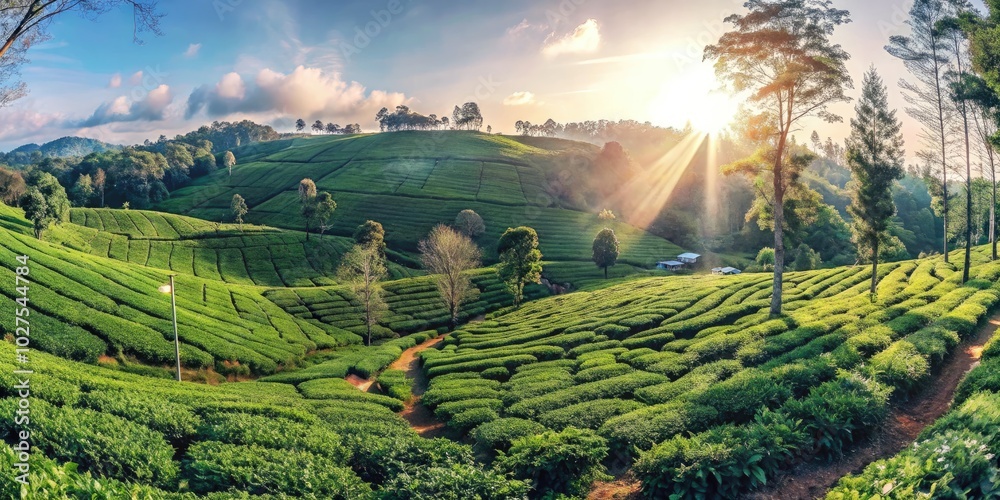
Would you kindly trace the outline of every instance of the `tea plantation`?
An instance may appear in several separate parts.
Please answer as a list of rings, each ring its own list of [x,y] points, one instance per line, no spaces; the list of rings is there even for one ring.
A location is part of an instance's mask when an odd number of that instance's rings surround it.
[[[382,498],[417,498],[429,491],[451,493],[450,499],[478,493],[481,498],[515,498],[523,496],[526,486],[476,464],[469,447],[445,440],[420,439],[395,412],[401,405],[397,399],[362,393],[342,380],[327,379],[301,386],[257,382],[214,386],[185,384],[117,372],[37,353],[33,359],[31,414],[32,445],[30,486],[22,487],[10,472],[0,475],[0,493],[5,498],[87,498],[91,499],[298,498],[350,499],[373,497],[372,490],[381,490]],[[10,436],[15,408],[14,346],[5,342],[0,345],[0,429]],[[0,446],[0,466],[11,472],[17,459],[9,445]],[[425,480],[445,476],[465,482],[453,484]]]
[[[0,205],[0,265],[11,272],[18,264],[15,255],[32,255],[32,294],[38,302],[31,314],[38,328],[32,339],[35,347],[70,359],[94,363],[103,355],[151,365],[171,365],[174,356],[170,301],[156,289],[168,280],[166,268],[178,273],[176,279],[181,358],[187,369],[214,368],[223,373],[235,365],[238,373],[266,374],[298,364],[312,351],[360,343],[361,323],[342,287],[266,289],[250,281],[258,264],[269,266],[272,272],[310,276],[307,262],[285,260],[286,267],[275,266],[267,253],[247,250],[251,265],[225,265],[211,246],[213,258],[197,258],[183,268],[162,263],[153,267],[138,266],[137,259],[101,257],[78,251],[87,248],[83,236],[101,237],[110,233],[69,224],[50,230],[46,241],[37,241],[19,210]],[[387,283],[389,311],[379,331],[384,337],[437,328],[448,324],[448,313],[429,278]],[[466,310],[466,314],[480,314],[511,304],[509,296],[502,293],[492,271],[483,270],[476,279],[484,291]],[[145,220],[171,221],[174,225],[207,223],[170,215],[116,210],[88,212],[122,221]],[[256,237],[285,238],[288,232],[264,229],[243,235],[190,241],[210,244],[229,239],[234,246]],[[140,241],[171,244],[169,255],[174,256],[184,247],[200,255],[205,246],[185,247],[182,240],[143,240],[120,237],[127,245]],[[0,309],[0,333],[11,333],[14,325],[14,309]],[[14,299],[13,274],[0,295]],[[531,288],[531,297],[545,293],[542,288]],[[414,274],[399,265],[397,274]],[[223,276],[241,285],[223,282]],[[178,233],[193,237],[200,233]]]
[[[676,277],[672,279],[640,279],[617,286],[536,301],[517,311],[466,327],[449,337],[441,349],[422,352],[424,371],[432,379],[422,401],[459,434],[470,436],[481,449],[504,451],[525,434],[576,427],[592,429],[606,442],[611,454],[633,462],[645,495],[658,499],[673,495],[730,496],[760,486],[780,471],[810,457],[834,458],[877,428],[887,413],[890,398],[911,395],[930,380],[934,369],[1000,299],[1000,263],[989,263],[984,249],[976,252],[975,279],[963,286],[954,268],[938,259],[880,265],[879,301],[872,302],[866,292],[871,270],[860,267],[788,274],[785,287],[787,314],[774,320],[767,317],[770,277],[766,275]],[[983,374],[978,384],[993,387],[993,378]]]
[[[329,235],[306,240],[304,233],[259,226],[244,226],[242,231],[232,224],[216,225],[200,219],[148,211],[97,209],[72,209],[70,218],[72,223],[63,231],[56,230],[48,239],[55,239],[70,232],[68,246],[100,256],[234,284],[299,287],[335,284],[336,266],[340,258],[354,243],[351,239]],[[391,277],[400,278],[418,274],[415,270],[389,262]]]
[[[173,193],[158,209],[208,220],[227,220],[231,198],[238,193],[245,198],[250,208],[247,221],[289,229],[303,228],[296,186],[304,178],[314,179],[318,190],[332,192],[337,203],[332,233],[348,237],[358,225],[369,219],[379,221],[385,227],[387,244],[396,250],[412,252],[435,224],[452,222],[460,211],[471,208],[483,217],[487,233],[479,239],[489,260],[495,258],[495,241],[506,228],[527,224],[537,230],[545,259],[559,261],[588,261],[594,235],[606,225],[614,228],[623,249],[622,263],[650,267],[656,262],[681,253],[680,247],[622,222],[604,222],[577,206],[566,205],[549,193],[566,176],[583,175],[580,165],[585,164],[598,152],[595,146],[567,140],[497,136],[468,132],[402,132],[398,133],[313,138],[282,142],[279,150],[256,148],[237,150],[240,164],[234,167],[231,180],[227,172],[217,172]]]
[[[18,296],[13,277],[19,255],[30,255],[32,481],[28,487],[0,474],[0,496],[7,498],[226,498],[503,499],[584,497],[593,484],[625,471],[644,498],[731,498],[751,492],[803,462],[835,460],[879,431],[893,406],[933,383],[936,371],[961,341],[975,333],[1000,300],[1000,262],[989,262],[987,248],[974,249],[973,279],[962,285],[960,272],[939,257],[880,265],[877,298],[868,296],[869,266],[786,273],[784,315],[770,318],[771,274],[669,276],[649,268],[654,261],[678,254],[680,247],[624,223],[608,221],[546,195],[560,175],[574,175],[574,157],[593,157],[594,147],[555,139],[401,132],[389,134],[288,139],[240,148],[232,179],[222,170],[178,191],[158,208],[174,212],[80,208],[37,241],[21,210],[0,205],[0,297],[12,303]],[[915,497],[948,490],[955,497],[988,497],[999,492],[1000,340],[984,349],[983,361],[958,388],[954,409],[904,451],[839,481],[829,498]],[[547,279],[575,285],[573,293],[555,296],[542,284],[526,287],[527,301],[517,310],[492,266],[470,272],[474,290],[461,309],[458,329],[448,334],[451,319],[433,277],[418,269],[415,248],[430,228],[471,207],[486,220],[485,262],[494,263],[496,238],[507,226],[526,224],[538,229]],[[383,285],[388,310],[373,328],[373,346],[361,344],[367,328],[353,295],[335,273],[356,226],[370,218],[386,227],[390,277]],[[9,446],[0,446],[0,465],[13,471],[20,392],[15,374],[14,307],[2,307],[0,322],[0,425]],[[304,238],[295,187],[306,176],[337,199],[333,234]],[[607,279],[589,260],[592,237],[604,225],[615,227],[622,255]],[[188,383],[165,380],[175,359],[169,297],[156,291],[175,273],[181,360]],[[222,224],[234,192],[247,198],[252,225]],[[406,350],[437,339],[419,353],[417,371],[405,372],[396,363]],[[447,439],[419,437],[432,424],[442,425]]]

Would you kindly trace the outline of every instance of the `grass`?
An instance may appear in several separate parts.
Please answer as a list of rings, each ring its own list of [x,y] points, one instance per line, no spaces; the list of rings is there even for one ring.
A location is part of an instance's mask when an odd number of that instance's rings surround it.
[[[283,143],[285,150],[253,152],[233,170],[232,180],[226,172],[218,172],[174,193],[159,209],[215,221],[226,217],[233,194],[242,194],[250,207],[249,221],[289,229],[302,228],[296,189],[301,178],[312,178],[320,189],[332,192],[338,204],[331,233],[348,237],[357,226],[369,218],[383,223],[389,247],[411,254],[434,225],[452,222],[460,210],[473,209],[484,218],[488,231],[479,240],[489,260],[495,258],[495,241],[506,228],[526,224],[538,230],[543,254],[551,261],[589,261],[592,239],[605,225],[614,228],[622,245],[621,263],[650,268],[658,261],[682,252],[677,246],[622,222],[604,222],[572,205],[563,203],[549,194],[559,183],[559,175],[574,175],[574,161],[595,156],[598,148],[573,141],[535,139],[454,132],[404,132],[400,133],[302,139]]]

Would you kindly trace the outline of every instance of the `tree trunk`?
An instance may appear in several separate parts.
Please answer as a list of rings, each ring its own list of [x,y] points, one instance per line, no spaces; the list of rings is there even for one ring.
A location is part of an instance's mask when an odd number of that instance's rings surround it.
[[[992,188],[992,201],[990,211],[990,239],[992,247],[992,260],[997,260],[996,218],[995,208],[997,201],[997,190],[995,178],[991,180]]]
[[[608,277],[608,267],[604,267],[604,278],[607,279]]]
[[[872,255],[872,273],[870,290],[870,294],[873,299],[876,293],[877,281],[878,248],[878,243],[877,241],[873,244]]]
[[[773,173],[773,181],[774,197],[773,201],[774,235],[774,271],[772,296],[770,308],[770,315],[775,316],[780,315],[782,310],[782,292],[785,251],[783,237],[783,228],[784,216],[783,209],[784,189],[782,163],[783,153],[786,138],[783,134],[779,139]]]
[[[966,243],[965,254],[962,283],[966,283],[969,279],[971,262],[972,230],[972,203],[971,180],[971,169],[967,174],[968,176],[966,182],[967,193],[966,214],[967,219],[966,224]]]

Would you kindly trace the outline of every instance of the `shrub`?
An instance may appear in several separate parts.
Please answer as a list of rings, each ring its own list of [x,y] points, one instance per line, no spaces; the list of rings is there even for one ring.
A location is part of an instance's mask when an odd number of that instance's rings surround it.
[[[463,411],[454,415],[448,422],[448,426],[458,431],[463,434],[469,430],[478,426],[484,423],[496,420],[499,416],[496,411],[488,407],[475,407]]]
[[[217,441],[231,444],[246,445],[258,445],[273,449],[290,449],[301,450],[329,458],[337,463],[345,463],[350,457],[350,452],[343,447],[341,437],[323,424],[306,424],[286,419],[240,413],[220,413],[209,416],[199,430],[199,438],[203,441]]]
[[[794,419],[775,412],[763,411],[750,425],[740,426],[729,424],[689,437],[678,436],[664,442],[641,454],[633,469],[642,486],[643,493],[650,498],[732,498],[764,484],[780,470],[791,462],[808,440],[806,434],[798,428]]]
[[[844,477],[826,497],[833,500],[864,498],[909,498],[932,497],[938,491],[942,497],[955,498],[990,498],[996,495],[995,485],[1000,484],[1000,470],[996,469],[993,452],[983,444],[985,436],[966,430],[948,430],[943,433],[918,442],[892,458],[872,463],[860,475]]]
[[[402,401],[408,401],[412,396],[412,392],[413,380],[407,377],[405,373],[401,370],[386,370],[378,375],[377,382],[380,389],[389,396]]]
[[[95,391],[83,395],[80,401],[81,405],[91,409],[117,415],[150,428],[163,434],[168,440],[179,441],[194,435],[202,420],[188,406],[157,398],[152,399],[138,393],[122,391]]]
[[[540,433],[546,430],[544,426],[534,421],[518,418],[500,418],[481,424],[470,433],[477,444],[482,449],[490,450],[507,451],[510,447],[513,441],[519,438]]]
[[[511,479],[508,475],[491,471],[486,471],[477,466],[464,463],[455,463],[447,465],[426,467],[422,466],[413,466],[406,469],[405,473],[394,476],[383,486],[379,498],[386,500],[406,500],[422,498],[446,500],[464,500],[468,499],[489,500],[502,500],[526,498],[529,487],[526,483]]]
[[[467,399],[449,402],[440,404],[435,410],[435,415],[444,419],[448,419],[467,410],[475,408],[487,408],[496,412],[502,408],[503,404],[500,399],[476,398],[478,399]]]
[[[31,408],[32,438],[34,446],[48,457],[78,464],[81,469],[97,475],[127,481],[136,481],[147,484],[165,486],[172,484],[178,472],[177,464],[173,460],[174,450],[159,433],[120,417],[87,409],[57,408],[40,401],[34,401]],[[8,398],[1,403],[0,413],[13,416],[16,401]],[[0,422],[0,430],[7,436],[12,431],[14,422]]]
[[[818,386],[811,391],[808,397],[802,400],[791,400],[782,410],[793,418],[801,420],[801,427],[811,435],[817,456],[831,459],[841,457],[846,446],[862,439],[883,422],[888,414],[888,397],[891,390],[877,382],[864,380],[855,375],[841,377]]]
[[[576,404],[550,411],[540,415],[539,421],[547,427],[558,430],[570,427],[597,429],[608,420],[616,416],[628,413],[645,406],[636,401],[617,399],[599,399]]]
[[[188,450],[185,460],[186,476],[190,478],[190,488],[200,494],[216,491],[223,485],[252,494],[281,494],[338,499],[351,499],[371,493],[370,487],[348,468],[339,466],[331,460],[305,451],[289,449],[275,450],[255,445],[245,446],[206,441],[194,444]]]
[[[782,403],[791,396],[791,389],[777,381],[773,375],[753,370],[748,370],[739,373],[731,378],[713,385],[700,394],[692,399],[692,403],[715,407],[718,412],[718,417],[721,421],[734,422],[748,422],[761,408],[768,407],[772,408]]]
[[[887,349],[873,357],[865,371],[881,382],[898,389],[904,394],[909,394],[915,391],[930,374],[930,365],[913,344],[904,340],[895,343]]]
[[[529,481],[537,496],[566,494],[567,495],[582,495],[588,490],[591,483],[596,480],[610,479],[601,463],[608,454],[607,442],[591,430],[582,430],[570,427],[560,432],[549,431],[539,434],[519,438],[513,441],[509,454],[500,457],[497,462],[499,468],[513,473],[516,478]]]

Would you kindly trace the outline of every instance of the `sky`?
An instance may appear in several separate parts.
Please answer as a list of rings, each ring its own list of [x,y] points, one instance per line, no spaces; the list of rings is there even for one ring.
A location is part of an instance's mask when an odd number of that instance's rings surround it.
[[[711,63],[702,61],[702,49],[727,30],[723,17],[742,11],[743,0],[506,0],[502,2],[458,0],[160,0],[163,36],[141,35],[143,44],[133,44],[131,11],[117,9],[94,20],[67,13],[49,26],[50,39],[32,48],[21,76],[30,88],[29,96],[0,111],[0,151],[73,134],[126,145],[189,131],[214,120],[251,119],[290,132],[296,118],[360,124],[365,131],[378,130],[374,117],[380,108],[405,104],[418,113],[450,116],[453,106],[472,100],[480,104],[485,121],[496,132],[513,133],[515,120],[568,122],[592,119],[633,119],[665,126],[717,126],[720,117],[731,114],[739,102],[719,89]],[[912,0],[834,0],[835,6],[851,11],[852,23],[839,28],[832,38],[852,55],[848,67],[856,83],[849,95],[857,98],[863,73],[874,64],[890,88],[890,105],[900,110],[909,158],[919,149],[919,126],[905,116],[897,82],[906,75],[901,63],[882,49],[891,35],[908,34],[905,22]],[[853,102],[832,107],[846,119],[841,123],[806,122],[797,134],[802,142],[814,131],[840,142],[848,135]]]

